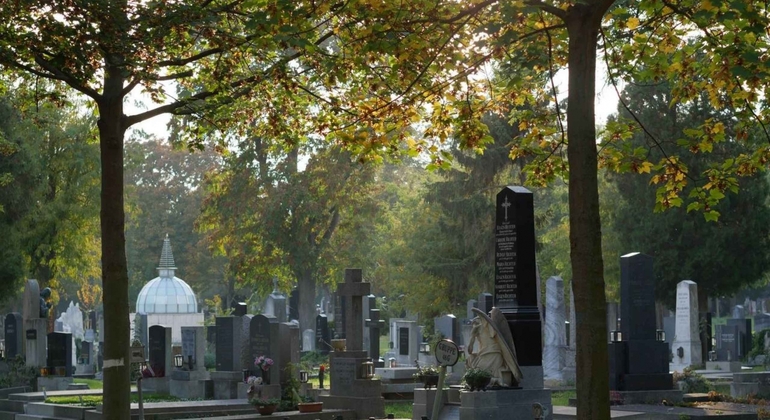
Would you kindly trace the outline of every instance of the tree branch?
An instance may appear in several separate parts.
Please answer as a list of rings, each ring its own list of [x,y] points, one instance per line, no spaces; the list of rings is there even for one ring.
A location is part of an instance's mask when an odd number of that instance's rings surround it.
[[[78,83],[74,77],[65,73],[60,69],[50,63],[41,56],[36,54],[34,57],[36,63],[42,68],[55,76],[54,79],[63,81],[76,90],[90,97],[96,101],[101,100],[101,95],[93,89],[85,85]],[[34,73],[45,77],[42,73]]]
[[[548,4],[541,0],[526,0],[525,3],[526,5],[536,7],[547,13],[554,15],[562,20],[566,20],[567,15],[566,11],[553,5]]]

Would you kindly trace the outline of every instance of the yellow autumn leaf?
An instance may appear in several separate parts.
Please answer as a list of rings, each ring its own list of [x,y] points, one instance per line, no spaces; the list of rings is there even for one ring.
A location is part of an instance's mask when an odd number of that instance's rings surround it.
[[[675,180],[678,181],[682,181],[684,178],[684,173],[682,172],[677,172],[676,177],[675,175]]]
[[[527,129],[528,125],[526,121],[521,121],[518,127],[520,131],[523,131]]]
[[[643,162],[637,169],[638,173],[650,173],[651,169],[653,165],[651,162]]]
[[[640,22],[640,21],[638,18],[634,17],[632,18],[630,18],[626,23],[626,25],[629,30],[633,30],[637,28],[639,26]]]

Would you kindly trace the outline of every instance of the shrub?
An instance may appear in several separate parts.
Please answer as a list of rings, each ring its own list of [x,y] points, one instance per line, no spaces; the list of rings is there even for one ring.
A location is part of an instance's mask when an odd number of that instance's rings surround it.
[[[9,372],[5,375],[0,375],[0,388],[20,387],[25,386],[34,388],[35,384],[35,381],[39,374],[38,368],[25,366],[24,357],[20,355],[15,356],[17,357],[7,360]]]
[[[706,379],[701,375],[695,372],[689,366],[681,372],[675,372],[673,376],[674,386],[679,382],[683,382],[684,386],[683,391],[687,393],[706,393],[710,391],[710,386]]]

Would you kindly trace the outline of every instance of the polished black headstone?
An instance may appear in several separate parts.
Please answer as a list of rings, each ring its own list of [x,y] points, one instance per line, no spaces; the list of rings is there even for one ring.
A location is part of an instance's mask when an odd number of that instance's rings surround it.
[[[289,320],[299,320],[299,290],[296,286],[295,288],[293,288],[289,297]]]
[[[740,361],[741,339],[740,327],[737,325],[716,325],[716,353],[718,361]]]
[[[331,349],[330,340],[331,340],[327,317],[328,316],[320,314],[316,316],[316,321],[315,336],[316,344],[315,346],[316,350],[322,354],[328,354]]]
[[[252,359],[255,359],[260,356],[275,358],[271,351],[271,340],[278,339],[271,336],[271,323],[268,317],[264,315],[256,315],[250,320],[249,346]]]
[[[538,307],[535,253],[534,205],[532,192],[523,187],[509,186],[498,193],[496,199],[495,248],[495,274],[494,305],[500,309],[507,319],[515,344],[518,362],[522,366],[542,366],[542,332],[540,314]],[[483,303],[479,302],[480,309]]]
[[[48,367],[53,368],[53,372],[56,373],[56,368],[65,368],[65,376],[72,376],[73,372],[72,360],[73,356],[72,352],[73,346],[71,333],[57,332],[52,332],[47,335],[47,351]]]
[[[23,355],[23,343],[22,316],[18,313],[14,312],[6,315],[4,325],[5,353],[5,357],[10,360],[18,355]]]
[[[236,363],[237,365],[237,371],[241,371],[241,346],[242,340],[241,335],[243,327],[242,321],[242,317],[229,316],[227,317],[216,317],[216,371],[236,371]]]
[[[399,355],[409,355],[409,328],[405,327],[401,327],[398,331],[398,339]]]
[[[623,341],[634,340],[656,340],[655,290],[654,285],[653,260],[650,256],[638,252],[620,256],[621,282],[621,329]]]
[[[158,377],[167,376],[171,370],[171,366],[166,366],[166,354],[172,350],[167,348],[166,335],[166,327],[159,325],[154,325],[149,328],[148,363]]]
[[[737,357],[734,357],[735,360],[747,357],[749,352],[751,351],[752,343],[752,330],[751,319],[727,319],[726,325],[731,326],[737,326],[739,331],[739,352]]]

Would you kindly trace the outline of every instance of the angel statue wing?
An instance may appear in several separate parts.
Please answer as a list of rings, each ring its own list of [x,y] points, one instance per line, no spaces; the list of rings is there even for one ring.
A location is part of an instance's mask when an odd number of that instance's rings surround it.
[[[516,351],[515,346],[508,323],[501,311],[497,307],[492,307],[489,317],[485,312],[473,307],[473,311],[492,326],[496,333],[496,339],[499,343],[501,348],[504,361],[511,373],[513,378],[513,386],[517,385],[521,382],[523,375],[517,361]]]

